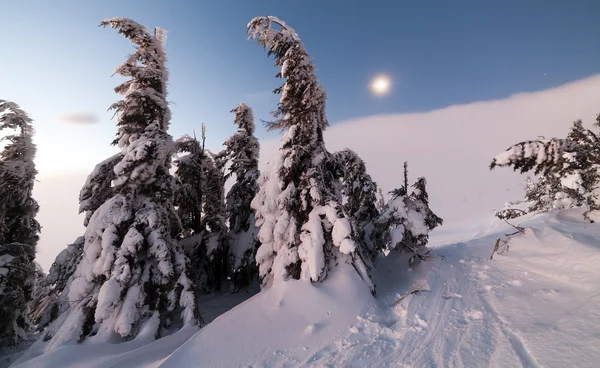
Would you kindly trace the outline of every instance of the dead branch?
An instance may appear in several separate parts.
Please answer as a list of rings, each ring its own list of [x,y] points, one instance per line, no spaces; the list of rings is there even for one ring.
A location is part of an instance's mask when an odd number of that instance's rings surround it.
[[[420,292],[430,292],[430,290],[420,289],[416,289],[414,290],[406,293],[401,296],[397,301],[390,305],[390,307],[394,307],[401,303],[406,297],[410,295],[417,294]]]
[[[498,238],[496,242],[492,253],[490,259],[491,260],[493,259],[493,255],[498,251],[501,240],[501,238]]]
[[[516,229],[518,233],[525,234],[525,229],[519,226],[516,226],[512,224],[505,219],[505,222],[509,225]],[[511,235],[515,235],[517,233],[515,233]],[[507,236],[509,236],[508,234]]]

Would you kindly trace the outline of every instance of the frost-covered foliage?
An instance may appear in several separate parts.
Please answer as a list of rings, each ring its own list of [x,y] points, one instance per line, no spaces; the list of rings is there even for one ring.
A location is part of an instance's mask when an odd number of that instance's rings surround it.
[[[31,300],[35,278],[35,268],[34,261],[38,237],[41,227],[35,218],[39,208],[38,203],[31,197],[37,171],[34,162],[36,148],[32,141],[33,132],[32,121],[27,114],[12,102],[0,100],[0,131],[12,131],[2,139],[8,142],[0,154],[0,345],[11,345],[23,339],[29,327],[27,303]]]
[[[277,76],[286,80],[283,86],[273,91],[281,95],[277,110],[273,113],[276,120],[267,124],[268,129],[284,131],[279,151],[267,171],[262,173],[259,185],[260,189],[253,201],[261,245],[258,250],[256,257],[263,286],[291,278],[315,281],[321,281],[326,278],[329,270],[339,262],[353,263],[357,269],[364,269],[363,265],[357,265],[355,255],[360,244],[353,239],[350,221],[343,215],[341,190],[335,171],[335,159],[326,149],[323,138],[323,132],[328,125],[325,110],[326,94],[315,75],[315,67],[302,42],[294,30],[275,17],[256,17],[248,25],[248,33],[275,58],[275,64],[281,68]]]
[[[344,203],[343,207],[346,214],[351,220],[353,224],[353,229],[356,234],[355,239],[365,242],[370,251],[374,246],[370,240],[371,233],[373,229],[373,224],[379,215],[379,211],[377,207],[378,197],[378,187],[367,172],[364,161],[353,151],[347,149],[342,151],[334,153],[334,156],[342,183],[343,189]]]
[[[367,172],[364,161],[353,151],[348,149],[334,153],[337,174],[341,181],[343,198],[343,209],[346,217],[350,219],[354,241],[360,244],[354,256],[354,263],[362,277],[368,284],[374,295],[376,286],[370,281],[371,270],[374,266],[372,262],[376,254],[371,237],[374,228],[374,224],[380,212],[377,206],[379,201],[377,184],[371,178]]]
[[[555,208],[567,208],[587,205],[589,209],[584,216],[589,219],[590,212],[600,210],[598,187],[599,183],[600,153],[600,139],[597,134],[583,127],[581,120],[575,121],[569,134],[564,139],[554,138],[547,140],[539,140],[522,142],[510,147],[504,152],[495,157],[490,165],[490,169],[500,166],[511,166],[522,173],[533,171],[539,177],[537,182],[528,183],[526,190],[526,200],[532,203],[523,213],[542,212]],[[596,124],[597,128],[600,121],[600,116]]]
[[[184,236],[201,233],[203,229],[202,222],[202,212],[203,198],[206,192],[206,179],[205,177],[208,164],[211,159],[204,150],[205,130],[203,125],[202,132],[202,144],[194,137],[185,135],[176,141],[176,147],[177,151],[181,156],[175,161],[177,168],[174,174],[177,181],[177,185],[175,193],[175,203],[178,215],[182,223]]]
[[[176,200],[177,212],[183,224],[183,239],[193,237],[195,241],[186,241],[186,251],[192,262],[192,268],[195,274],[194,281],[198,290],[220,290],[221,284],[228,276],[228,243],[225,204],[225,177],[224,170],[226,162],[225,152],[214,155],[203,147],[206,139],[206,132],[204,124],[202,130],[202,144],[195,138],[186,135],[177,141],[178,152],[182,155],[176,160],[177,168],[174,175],[177,179]]]
[[[391,192],[392,196],[375,222],[372,238],[375,247],[378,251],[386,253],[392,251],[405,251],[413,253],[412,262],[418,258],[422,259],[430,253],[426,247],[428,240],[428,233],[443,222],[441,218],[434,214],[430,208],[425,178],[419,178],[413,186],[413,192],[409,195],[406,180],[404,186]],[[405,164],[405,179],[407,172]]]
[[[85,183],[80,192],[79,199],[79,213],[85,212],[84,226],[87,226],[94,211],[100,207],[105,202],[114,195],[114,188],[111,182],[116,178],[116,174],[114,170],[115,165],[123,159],[123,154],[120,152],[96,165],[94,169],[88,176]]]
[[[82,235],[76,239],[72,244],[70,244],[57,255],[49,270],[49,272],[45,279],[44,283],[50,285],[57,293],[61,293],[66,288],[83,256],[83,250],[85,239]]]
[[[58,296],[51,287],[44,282],[46,276],[39,264],[35,263],[36,268],[35,275],[36,274],[33,292],[33,298],[29,301],[29,306],[28,318],[31,324],[35,326],[40,330],[47,326],[49,322],[55,319],[58,315]]]
[[[55,320],[59,315],[68,310],[70,304],[68,299],[69,289],[78,265],[81,261],[83,256],[83,249],[85,238],[82,236],[76,239],[74,243],[70,244],[58,254],[48,273],[44,278],[36,280],[36,284],[34,298],[30,304],[30,318],[33,324],[37,325],[37,330],[42,330]]]
[[[195,291],[189,276],[189,261],[174,238],[180,231],[180,223],[173,204],[174,179],[169,172],[175,145],[167,131],[170,119],[166,88],[168,75],[165,65],[166,59],[163,47],[166,32],[156,28],[153,35],[143,26],[129,19],[113,18],[101,22],[101,26],[114,28],[135,44],[135,52],[115,72],[130,78],[114,89],[125,97],[111,106],[118,119],[118,133],[114,143],[121,149],[122,159],[114,165],[113,195],[95,210],[90,218],[85,234],[83,257],[76,270],[68,292],[68,297],[71,307],[61,324],[53,325],[45,336],[52,339],[50,347],[55,348],[68,342],[92,335],[108,338],[116,334],[127,338],[135,336],[143,328],[158,337],[179,317],[185,324],[196,324],[199,320]]]
[[[225,179],[235,176],[235,181],[226,197],[226,212],[229,223],[230,253],[232,258],[231,267],[231,277],[235,290],[247,286],[257,273],[255,258],[255,252],[258,244],[254,213],[250,205],[258,190],[258,180],[260,173],[258,169],[259,147],[258,139],[254,136],[255,126],[252,111],[248,106],[242,103],[232,110],[235,115],[234,122],[238,127],[238,131],[224,142],[224,158],[230,163]]]

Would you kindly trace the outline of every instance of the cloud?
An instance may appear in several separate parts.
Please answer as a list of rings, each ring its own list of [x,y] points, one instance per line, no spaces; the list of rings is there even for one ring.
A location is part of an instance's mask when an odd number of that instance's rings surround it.
[[[99,116],[93,113],[79,112],[75,112],[73,113],[69,113],[59,116],[58,120],[65,123],[84,125],[94,124],[99,122]]]

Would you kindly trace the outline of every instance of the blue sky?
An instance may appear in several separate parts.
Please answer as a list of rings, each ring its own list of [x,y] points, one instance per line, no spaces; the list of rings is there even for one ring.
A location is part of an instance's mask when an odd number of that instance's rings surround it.
[[[392,113],[426,111],[450,105],[502,98],[520,92],[541,90],[600,73],[600,24],[597,19],[600,9],[598,1],[341,1],[170,1],[3,1],[0,13],[0,32],[3,36],[0,63],[0,97],[16,101],[37,120],[40,170],[52,171],[89,168],[112,151],[108,145],[115,131],[106,108],[119,98],[112,92],[120,79],[111,73],[132,50],[131,44],[114,31],[96,27],[103,18],[117,16],[128,17],[150,27],[161,26],[169,31],[167,50],[171,72],[169,100],[173,102],[172,134],[176,137],[200,128],[202,121],[207,124],[209,146],[216,147],[234,130],[230,109],[243,101],[253,107],[258,118],[268,119],[278,100],[269,92],[279,84],[273,62],[255,42],[246,40],[245,26],[252,17],[259,15],[276,15],[295,28],[314,58],[320,79],[328,92],[328,116],[332,125],[355,117]],[[392,92],[384,97],[374,97],[368,88],[369,80],[380,72],[390,75],[394,83]],[[82,126],[61,122],[57,117],[74,112],[95,113],[101,118],[99,124]],[[71,162],[57,163],[65,155]],[[258,136],[265,137],[269,136],[261,129]]]

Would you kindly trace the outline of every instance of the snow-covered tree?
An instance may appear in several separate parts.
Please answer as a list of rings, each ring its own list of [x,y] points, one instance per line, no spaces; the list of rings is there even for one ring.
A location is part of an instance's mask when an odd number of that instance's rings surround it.
[[[82,236],[76,239],[72,244],[70,244],[57,255],[49,270],[49,272],[45,279],[44,283],[50,285],[58,293],[60,293],[66,289],[75,271],[83,256],[83,251],[85,240],[86,239]]]
[[[70,244],[58,254],[50,268],[49,273],[42,279],[36,280],[36,290],[34,294],[34,298],[30,304],[32,306],[30,314],[32,322],[37,325],[37,330],[42,330],[57,318],[61,314],[67,310],[69,306],[69,288],[73,279],[75,271],[83,256],[83,249],[85,238],[82,236],[76,239],[72,244]]]
[[[177,152],[182,155],[175,161],[177,168],[174,174],[177,181],[177,187],[175,193],[175,204],[183,226],[185,236],[201,233],[203,230],[202,221],[202,214],[203,198],[206,192],[206,168],[211,159],[207,154],[204,148],[205,136],[205,129],[203,125],[202,130],[202,144],[194,137],[187,135],[180,138],[176,141]]]
[[[348,149],[334,153],[335,158],[342,184],[342,189],[344,200],[343,208],[347,216],[351,219],[356,239],[364,242],[370,251],[373,247],[370,238],[374,223],[379,215],[379,211],[377,207],[378,198],[377,197],[378,191],[377,184],[372,180],[370,175],[367,173],[364,161],[353,151]]]
[[[291,278],[315,281],[323,281],[332,267],[339,262],[353,263],[363,278],[368,278],[363,264],[355,256],[359,244],[353,240],[350,222],[343,214],[341,192],[335,172],[335,159],[326,149],[323,138],[323,132],[328,126],[325,110],[326,94],[315,75],[315,67],[302,42],[294,30],[275,17],[256,17],[248,24],[248,33],[275,58],[275,64],[281,68],[276,77],[285,78],[285,83],[273,92],[281,94],[277,110],[273,113],[276,120],[267,124],[268,129],[285,131],[278,153],[271,163],[270,169],[262,173],[258,193],[252,203],[255,213],[261,245],[258,250],[256,257],[263,286]]]
[[[412,254],[411,263],[418,259],[423,259],[428,255],[429,251],[426,247],[429,232],[438,226],[442,224],[443,220],[432,212],[429,206],[429,202],[425,178],[419,178],[413,186],[412,194],[408,195],[407,176],[407,169],[405,163],[405,183],[402,187],[391,192],[392,196],[376,221],[372,235],[372,240],[376,249],[385,253],[392,251],[408,252]]]
[[[28,319],[33,326],[37,326],[41,331],[50,321],[56,318],[58,311],[59,310],[51,307],[57,305],[58,298],[51,287],[50,287],[44,283],[46,276],[40,265],[36,261],[35,279],[32,298],[29,302],[28,309]]]
[[[142,328],[158,337],[179,317],[186,324],[196,324],[199,320],[195,291],[189,277],[188,260],[174,237],[180,232],[180,223],[173,204],[174,179],[169,172],[175,144],[168,132],[170,113],[167,101],[167,82],[166,57],[163,47],[167,32],[156,27],[153,34],[145,27],[129,19],[114,18],[103,21],[100,25],[114,28],[135,44],[135,52],[115,72],[130,78],[114,89],[125,98],[111,106],[118,119],[118,133],[113,143],[120,147],[123,158],[114,166],[113,195],[95,210],[90,219],[85,234],[83,257],[76,270],[67,295],[72,306],[61,324],[53,327],[45,337],[52,338],[52,348],[76,339],[81,339],[94,334],[107,339],[116,333],[123,337],[134,337]]]
[[[504,152],[495,157],[490,165],[490,169],[500,166],[511,166],[522,173],[531,172],[539,176],[538,182],[531,185],[526,195],[526,199],[532,202],[530,207],[525,213],[546,211],[552,208],[566,208],[587,205],[589,209],[584,216],[589,219],[590,211],[598,211],[600,207],[598,190],[600,161],[600,139],[597,134],[583,127],[581,120],[575,121],[571,130],[567,137],[563,139],[555,138],[521,142],[510,147]]]
[[[232,110],[235,115],[234,122],[238,127],[237,132],[225,141],[225,158],[229,163],[228,171],[225,177],[226,180],[235,175],[235,181],[226,197],[226,211],[229,223],[229,231],[231,262],[231,276],[235,290],[249,285],[257,270],[255,259],[255,252],[258,244],[254,213],[250,205],[258,190],[257,181],[260,175],[258,168],[259,148],[258,139],[254,136],[255,126],[251,108],[242,103]]]
[[[207,162],[205,175],[206,179],[206,189],[203,206],[203,210],[204,216],[202,220],[203,226],[205,230],[201,248],[202,252],[208,260],[207,265],[207,269],[209,289],[220,290],[221,284],[227,277],[229,266],[229,240],[227,230],[227,218],[225,206],[225,153],[221,152],[215,155],[207,151],[212,160]]]
[[[33,132],[32,121],[27,114],[12,102],[0,100],[0,131],[12,131],[2,139],[8,142],[0,154],[0,345],[11,345],[24,338],[29,326],[27,305],[31,298],[35,281],[35,268],[34,261],[38,237],[41,227],[35,218],[39,208],[38,203],[31,197],[37,171],[34,162],[36,148],[32,141]]]
[[[115,165],[123,159],[123,153],[120,152],[97,164],[93,171],[88,176],[80,192],[79,199],[79,213],[85,212],[84,226],[87,226],[92,215],[101,205],[114,195],[114,188],[111,182],[116,178],[116,174],[114,170]]]

